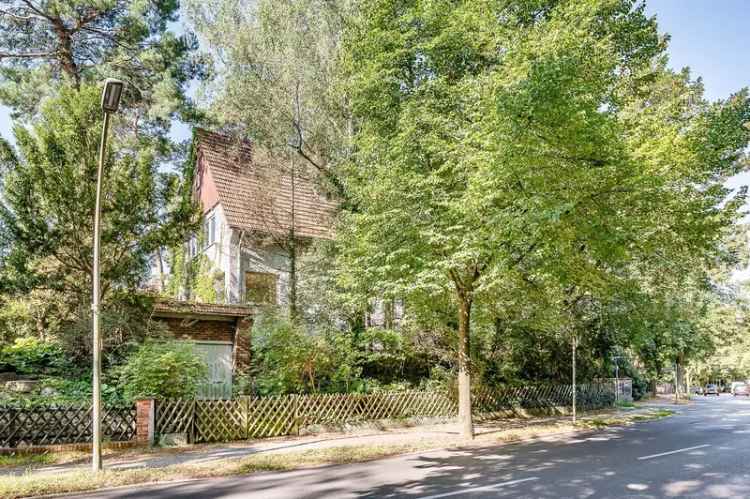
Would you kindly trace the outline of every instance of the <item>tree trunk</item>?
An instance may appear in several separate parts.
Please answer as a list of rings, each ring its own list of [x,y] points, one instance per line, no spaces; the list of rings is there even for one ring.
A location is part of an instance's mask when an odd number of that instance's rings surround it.
[[[392,298],[385,298],[383,301],[383,313],[384,319],[383,324],[385,329],[393,329],[394,325],[395,311],[395,300]]]
[[[289,317],[294,321],[297,317],[297,293],[298,289],[297,258],[296,221],[296,163],[293,156],[290,178],[291,192],[291,220],[288,237],[287,245],[289,260],[289,289],[288,293]]]
[[[160,246],[157,250],[157,255],[159,275],[160,289],[159,288],[160,293],[163,293],[166,287],[166,278],[164,270],[163,258],[162,249]],[[174,298],[173,296],[169,298]]]
[[[298,283],[297,266],[297,248],[294,229],[290,229],[289,254],[289,292],[288,296],[289,300],[289,314],[292,319],[296,319],[297,315],[297,301],[298,303],[297,294]]]
[[[469,344],[470,329],[471,299],[463,293],[459,293],[458,299],[459,303],[458,357],[458,377],[459,421],[463,438],[474,439],[474,432],[472,416],[471,397]]]
[[[684,354],[680,353],[676,358],[675,367],[675,398],[678,399],[683,398],[684,394],[684,371],[683,367],[684,361]]]

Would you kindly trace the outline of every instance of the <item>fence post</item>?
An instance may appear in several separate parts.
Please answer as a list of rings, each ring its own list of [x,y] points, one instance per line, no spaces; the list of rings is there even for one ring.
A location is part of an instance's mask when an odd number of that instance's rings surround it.
[[[136,401],[136,441],[141,444],[152,446],[154,445],[155,431],[155,399],[141,399]]]
[[[187,432],[188,436],[188,440],[190,444],[195,443],[196,435],[196,428],[197,424],[196,419],[196,400],[193,398],[190,402],[190,422],[189,427]]]
[[[244,439],[250,439],[250,397],[246,395],[241,398],[244,400],[243,408],[244,406]]]
[[[296,431],[298,437],[302,426],[300,423],[299,399],[299,397],[302,395],[293,395],[294,399],[292,404],[294,407],[294,424]]]

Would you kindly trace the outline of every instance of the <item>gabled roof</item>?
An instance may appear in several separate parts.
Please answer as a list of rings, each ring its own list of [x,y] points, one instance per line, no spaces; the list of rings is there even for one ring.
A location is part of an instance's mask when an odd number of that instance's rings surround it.
[[[272,234],[287,234],[293,223],[297,237],[330,238],[332,234],[331,227],[337,204],[319,191],[315,176],[301,160],[294,165],[280,161],[258,150],[248,142],[240,142],[221,134],[198,129],[196,135],[199,169],[196,174],[210,176],[229,225],[237,229]]]

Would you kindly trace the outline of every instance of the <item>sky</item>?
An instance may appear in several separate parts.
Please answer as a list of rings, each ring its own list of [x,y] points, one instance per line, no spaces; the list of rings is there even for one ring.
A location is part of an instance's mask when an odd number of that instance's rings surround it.
[[[750,0],[652,0],[647,3],[647,11],[649,15],[656,15],[660,31],[669,33],[671,37],[669,47],[670,66],[676,69],[690,67],[693,77],[700,76],[703,80],[706,97],[711,100],[724,99],[744,87],[750,86]],[[750,171],[734,177],[728,185],[735,188],[741,185],[750,185]]]

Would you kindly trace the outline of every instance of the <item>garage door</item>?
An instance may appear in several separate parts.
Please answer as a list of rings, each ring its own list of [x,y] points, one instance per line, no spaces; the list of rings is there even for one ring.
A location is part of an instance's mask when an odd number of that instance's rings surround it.
[[[231,343],[208,342],[196,342],[194,345],[195,352],[205,361],[208,367],[208,377],[207,381],[199,386],[197,397],[203,399],[227,399],[231,398],[232,392],[232,347]]]

